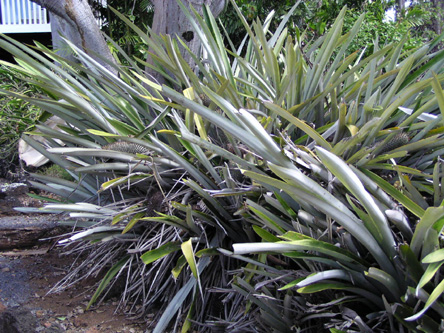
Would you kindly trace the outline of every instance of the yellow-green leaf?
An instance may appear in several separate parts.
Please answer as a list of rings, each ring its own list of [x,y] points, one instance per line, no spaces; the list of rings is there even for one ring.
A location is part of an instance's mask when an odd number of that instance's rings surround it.
[[[173,268],[172,273],[174,279],[177,280],[182,270],[186,263],[187,262],[185,257],[182,254],[177,261],[176,266]]]
[[[131,230],[134,225],[145,215],[145,212],[140,212],[142,213],[135,214],[135,215],[126,226],[122,232],[122,234],[124,234]]]
[[[142,255],[141,259],[145,264],[149,264],[171,253],[179,250],[180,246],[178,242],[170,242],[158,248],[147,252]]]
[[[189,265],[194,277],[198,280],[198,274],[197,267],[194,254],[192,247],[192,242],[190,238],[188,241],[182,243],[181,245],[181,249]]]

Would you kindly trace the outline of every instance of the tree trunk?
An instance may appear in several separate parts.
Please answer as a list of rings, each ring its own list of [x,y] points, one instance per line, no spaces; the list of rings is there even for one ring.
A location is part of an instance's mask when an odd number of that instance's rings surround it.
[[[183,40],[194,55],[199,55],[201,50],[201,42],[193,27],[178,4],[176,0],[152,0],[154,7],[154,18],[152,26],[152,31],[157,34],[170,35],[174,38],[180,37]],[[190,5],[202,16],[204,5],[208,5],[213,13],[214,17],[216,17],[221,13],[225,6],[227,0],[182,0],[182,3],[190,10]],[[187,53],[180,43],[179,48],[182,55],[192,69],[195,67],[195,63],[189,53]],[[159,75],[147,69],[161,84],[164,80]],[[148,55],[148,62],[152,63],[150,58]]]
[[[98,56],[97,54],[111,62],[115,62],[106,42],[98,26],[90,6],[87,0],[31,0],[34,2],[46,8],[50,14],[52,32],[53,48],[59,51],[60,54],[69,59],[73,59],[72,53],[70,52],[61,36],[64,37],[80,48],[105,67],[114,72],[116,71]]]
[[[405,14],[405,0],[396,0],[396,21],[397,21],[402,18]]]
[[[432,17],[432,27],[434,31],[438,36],[442,33],[442,29],[444,14],[444,1],[442,0],[432,0],[432,4],[434,9],[434,14]]]

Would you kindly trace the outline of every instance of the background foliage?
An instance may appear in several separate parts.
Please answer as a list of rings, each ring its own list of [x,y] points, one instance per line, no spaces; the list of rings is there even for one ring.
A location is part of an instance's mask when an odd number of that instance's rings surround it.
[[[41,114],[40,109],[32,104],[11,96],[1,96],[0,99],[0,153],[2,157],[0,165],[0,175],[4,176],[13,174],[19,170],[18,166],[19,164],[17,146],[21,134],[32,128]],[[2,83],[0,87],[2,89],[13,91],[23,94],[37,95],[39,90],[16,78],[15,73],[2,66],[0,69],[0,80]]]
[[[108,35],[110,39],[116,43],[125,50],[126,54],[131,56],[133,55],[142,58],[146,58],[146,51],[142,42],[136,34],[114,14],[110,7],[114,8],[121,13],[127,16],[129,20],[145,31],[152,24],[154,10],[153,6],[149,0],[134,0],[128,1],[111,0],[107,1],[107,7],[105,8],[96,3],[96,9],[104,19],[105,23],[102,28],[103,32]],[[113,50],[117,54],[117,50]]]

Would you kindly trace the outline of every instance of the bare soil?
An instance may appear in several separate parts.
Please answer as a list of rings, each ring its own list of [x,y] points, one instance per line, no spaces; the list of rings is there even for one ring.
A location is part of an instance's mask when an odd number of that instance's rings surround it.
[[[101,304],[87,311],[86,307],[97,286],[96,281],[86,281],[73,286],[58,293],[48,293],[55,284],[68,273],[70,267],[75,258],[64,256],[58,248],[51,249],[46,245],[25,249],[0,252],[0,310],[2,305],[7,308],[27,308],[37,320],[36,332],[87,332],[91,333],[98,332],[144,332],[147,322],[130,320],[120,313],[116,313],[118,299],[112,298],[105,301]]]
[[[116,311],[118,303],[118,298],[110,298],[86,311],[86,307],[97,286],[98,280],[90,280],[81,282],[57,293],[49,293],[55,284],[67,274],[76,258],[62,253],[61,249],[54,246],[56,240],[41,242],[36,239],[33,246],[26,244],[20,248],[14,248],[14,238],[32,229],[43,229],[45,237],[54,236],[62,232],[49,217],[31,215],[14,212],[11,208],[18,203],[28,206],[38,207],[41,203],[32,200],[24,193],[0,197],[0,242],[11,244],[9,248],[0,248],[0,331],[5,333],[58,332],[130,332],[134,333],[145,332],[149,322],[142,320],[130,320],[123,314]],[[14,328],[7,329],[8,321],[16,322]],[[5,237],[11,238],[5,242]]]

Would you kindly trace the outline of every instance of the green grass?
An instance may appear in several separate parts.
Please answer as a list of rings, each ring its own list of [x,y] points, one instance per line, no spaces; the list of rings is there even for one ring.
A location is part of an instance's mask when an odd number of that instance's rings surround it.
[[[52,165],[45,166],[41,168],[40,167],[36,174],[39,174],[50,177],[59,178],[67,180],[73,180],[72,176],[64,169],[58,165],[56,164],[50,164]]]

